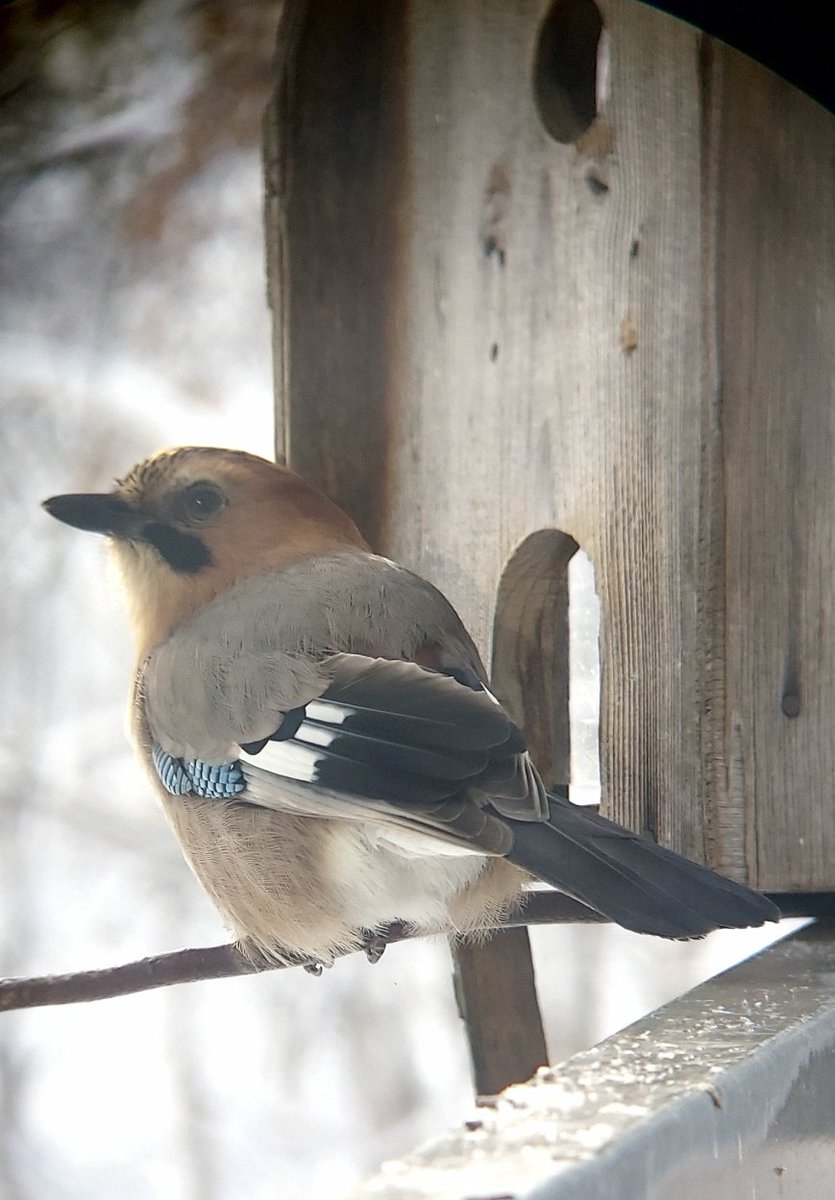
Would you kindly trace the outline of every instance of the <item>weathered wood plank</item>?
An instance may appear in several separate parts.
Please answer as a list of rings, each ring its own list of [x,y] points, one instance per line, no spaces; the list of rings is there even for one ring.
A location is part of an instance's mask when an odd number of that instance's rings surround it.
[[[570,750],[568,716],[568,605],[567,566],[577,547],[572,539],[553,530],[532,535],[517,551],[505,570],[498,590],[493,637],[492,685],[525,735],[538,768],[548,784],[568,783],[570,776]],[[490,1095],[529,1076],[549,1059],[537,997],[533,962],[527,929],[502,932],[487,943],[452,946],[459,1010],[466,1021],[476,1093]]]
[[[835,752],[825,716],[835,710],[835,642],[827,583],[833,571],[832,404],[832,121],[812,103],[692,29],[631,0],[601,0],[608,36],[608,80],[596,123],[574,146],[554,142],[538,119],[532,75],[546,0],[411,0],[410,4],[360,0],[335,7],[316,0],[309,8],[275,114],[283,192],[270,210],[280,389],[292,462],[348,506],[378,546],[444,588],[489,656],[499,581],[514,551],[535,531],[558,530],[581,545],[593,560],[602,602],[602,777],[605,806],[618,818],[730,873],[775,889],[835,886],[835,814],[828,798]]]
[[[493,689],[524,734],[532,756],[547,786],[568,785],[571,778],[569,713],[569,622],[568,565],[578,546],[570,536],[554,530],[536,532],[524,541],[507,564],[498,588],[494,623],[491,680]]]
[[[387,420],[396,298],[398,197],[407,180],[406,144],[401,125],[402,22],[406,7],[356,0],[346,5],[289,4],[279,36],[282,82],[266,131],[268,227],[271,231],[270,287],[274,316],[277,393],[277,449],[280,456],[321,486],[352,513],[373,545],[381,549],[386,515]],[[492,942],[452,948],[459,1002],[466,1020],[477,1092],[490,1094],[526,1077],[547,1060],[527,930],[515,929],[498,934]]]
[[[725,476],[726,705],[724,718],[727,749],[728,810],[734,814],[738,841],[748,835],[745,850],[751,876],[762,889],[835,888],[835,806],[832,799],[835,776],[835,605],[832,598],[835,575],[835,118],[781,80],[733,51],[718,46],[712,70],[717,146],[717,335]]]
[[[537,998],[528,931],[524,927],[504,930],[486,942],[457,945],[454,949],[454,980],[459,1012],[467,1027],[475,1091],[478,1096],[494,1096],[511,1084],[526,1080],[549,1061]]]
[[[513,550],[534,530],[556,528],[575,538],[594,561],[602,598],[604,800],[617,816],[695,854],[702,853],[697,706],[699,657],[683,650],[693,646],[702,375],[698,34],[642,7],[614,3],[606,8],[611,50],[610,91],[596,136],[583,139],[589,154],[546,136],[534,108],[531,71],[542,3],[441,5],[425,0],[412,4],[409,136],[412,158],[412,232],[404,251],[403,324],[408,325],[395,375],[409,383],[391,418],[389,546],[394,553],[445,584],[483,646],[490,636],[497,581]],[[635,332],[631,351],[620,344],[625,320]]]
[[[404,5],[368,0],[343,0],[337,5],[287,0],[279,33],[278,90],[266,127],[268,271],[274,330],[278,454],[349,509],[370,541],[379,545],[387,482],[387,416],[395,327],[399,206],[408,181],[403,113]]]

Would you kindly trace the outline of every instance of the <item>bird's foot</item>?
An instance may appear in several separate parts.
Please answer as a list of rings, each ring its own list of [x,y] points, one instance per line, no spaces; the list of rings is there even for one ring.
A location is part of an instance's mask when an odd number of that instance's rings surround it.
[[[363,930],[363,938],[362,947],[368,961],[373,964],[379,962],[385,951],[388,943],[384,935],[380,931],[368,930]]]
[[[307,961],[302,964],[304,971],[316,977],[321,976],[325,968],[332,968],[333,962],[325,962],[313,959]]]

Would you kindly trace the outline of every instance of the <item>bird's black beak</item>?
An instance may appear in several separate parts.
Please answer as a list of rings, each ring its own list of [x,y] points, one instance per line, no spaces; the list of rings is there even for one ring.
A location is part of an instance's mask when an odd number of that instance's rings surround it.
[[[51,515],[64,523],[79,529],[122,538],[133,538],[139,535],[141,529],[147,519],[119,497],[109,494],[68,494],[50,498],[43,502],[43,508]]]

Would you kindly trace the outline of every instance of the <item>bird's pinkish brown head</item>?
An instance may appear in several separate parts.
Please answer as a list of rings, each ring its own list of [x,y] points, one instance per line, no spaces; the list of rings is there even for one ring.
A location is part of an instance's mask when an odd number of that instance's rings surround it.
[[[44,502],[45,510],[68,525],[106,535],[113,545],[130,603],[140,656],[164,639],[184,620],[214,597],[244,578],[277,569],[304,558],[347,548],[368,549],[356,526],[340,508],[289,469],[245,452],[205,447],[185,447],[163,451],[139,463],[109,493],[56,496]]]

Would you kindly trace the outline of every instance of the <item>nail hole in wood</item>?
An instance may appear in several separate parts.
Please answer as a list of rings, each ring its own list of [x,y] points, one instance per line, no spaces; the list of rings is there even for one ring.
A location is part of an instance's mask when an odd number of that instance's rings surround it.
[[[605,196],[609,191],[609,185],[597,174],[592,170],[587,173],[586,180],[588,186],[593,195],[600,197]]]
[[[598,53],[604,21],[594,0],[558,0],[551,7],[540,29],[534,61],[534,97],[538,113],[545,129],[552,138],[561,143],[574,143],[591,126],[597,114],[598,102]]]
[[[781,709],[783,713],[787,718],[792,719],[796,718],[800,715],[801,709],[801,702],[799,694],[792,692],[787,692],[782,696],[781,703]]]

